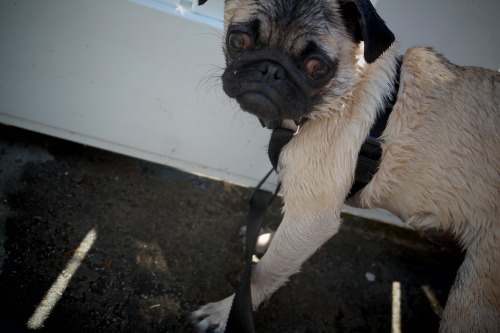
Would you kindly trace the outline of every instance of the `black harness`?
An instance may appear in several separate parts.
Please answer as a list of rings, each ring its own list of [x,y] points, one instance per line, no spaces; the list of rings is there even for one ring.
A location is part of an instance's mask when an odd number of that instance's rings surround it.
[[[252,260],[259,231],[265,213],[279,190],[279,185],[274,194],[259,189],[273,171],[272,169],[258,185],[250,201],[250,208],[247,218],[245,264],[243,272],[235,294],[226,327],[225,333],[254,333],[254,327],[252,315],[252,305],[250,287]],[[355,174],[355,180],[350,190],[349,198],[364,188],[372,179],[378,169],[382,153],[381,142],[381,136],[386,127],[388,119],[396,102],[399,88],[400,74],[402,59],[399,57],[393,84],[393,92],[386,102],[383,110],[378,111],[378,117],[369,134],[362,145],[359,154]],[[279,156],[283,147],[290,142],[296,132],[281,126],[281,122],[276,122],[272,124],[267,123],[266,127],[273,129],[268,148],[268,155],[274,170],[277,170]]]

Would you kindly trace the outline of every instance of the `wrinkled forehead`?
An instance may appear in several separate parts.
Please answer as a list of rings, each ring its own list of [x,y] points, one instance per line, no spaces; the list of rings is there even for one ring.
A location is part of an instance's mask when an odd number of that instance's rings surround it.
[[[258,29],[258,42],[268,45],[277,45],[291,52],[300,52],[308,43],[322,41],[330,31],[341,24],[337,1],[327,0],[226,0],[225,16],[226,30],[236,26],[252,25]]]

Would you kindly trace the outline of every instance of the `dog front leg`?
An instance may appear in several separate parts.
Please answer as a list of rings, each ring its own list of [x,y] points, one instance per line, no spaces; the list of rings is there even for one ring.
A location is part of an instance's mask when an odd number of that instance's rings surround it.
[[[251,283],[252,300],[254,311],[265,300],[269,298],[276,290],[286,282],[291,275],[298,272],[302,264],[327,240],[337,232],[340,224],[340,217],[338,212],[332,211],[306,211],[296,214],[286,212],[283,220],[276,232],[266,253],[255,267],[253,271]],[[231,296],[219,302],[207,304],[191,314],[191,320],[200,332],[224,332],[234,295]]]
[[[286,212],[283,220],[276,232],[272,241],[267,251],[254,269],[251,282],[252,299],[254,311],[261,303],[267,299],[279,288],[287,281],[290,276],[298,272],[303,263],[327,240],[337,233],[340,225],[340,218],[339,213],[332,211],[306,211],[295,214]]]
[[[352,121],[348,117],[342,118],[333,117],[318,121],[312,121],[305,124],[298,135],[282,150],[279,161],[280,178],[284,195],[284,217],[266,253],[253,270],[251,282],[252,301],[254,310],[285,283],[291,275],[299,271],[301,266],[321,245],[338,231],[340,224],[340,211],[351,186],[359,149],[369,129],[369,123]],[[217,303],[208,304],[193,313],[191,317],[197,328],[203,331],[223,332],[230,311],[232,296]]]

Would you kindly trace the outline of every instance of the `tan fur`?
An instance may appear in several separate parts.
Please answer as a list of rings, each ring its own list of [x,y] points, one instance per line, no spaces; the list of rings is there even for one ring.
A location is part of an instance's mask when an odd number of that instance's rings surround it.
[[[381,207],[387,209],[418,229],[434,228],[452,232],[467,250],[465,261],[461,267],[447,303],[440,328],[440,332],[500,332],[500,73],[476,67],[461,67],[453,64],[429,48],[410,48],[404,56],[398,98],[383,136],[383,156],[379,170],[364,190],[351,199],[350,203],[364,208]],[[282,182],[284,198],[284,217],[267,252],[255,268],[252,278],[252,300],[255,309],[276,290],[327,240],[337,232],[341,222],[340,211],[352,183],[359,149],[375,120],[377,111],[391,91],[390,83],[395,72],[397,43],[393,45],[372,64],[366,64],[362,59],[363,44],[354,44],[340,26],[321,38],[321,46],[339,58],[338,74],[324,92],[328,98],[317,108],[282,152],[279,161],[279,175]],[[193,313],[198,328],[204,330],[213,325],[217,326],[216,332],[223,332],[230,305],[230,299],[208,305]],[[226,1],[225,24],[251,19],[259,2],[243,0]],[[338,2],[331,0],[331,6],[336,7]]]
[[[482,326],[486,332],[500,332],[500,111],[500,77],[499,73],[476,67],[462,67],[452,64],[440,55],[427,48],[411,48],[405,53],[401,77],[401,85],[398,101],[390,118],[384,137],[385,142],[382,163],[372,182],[360,195],[357,201],[362,207],[384,207],[418,229],[435,228],[453,232],[467,251],[466,259],[461,268],[446,307],[442,331],[471,332]]]

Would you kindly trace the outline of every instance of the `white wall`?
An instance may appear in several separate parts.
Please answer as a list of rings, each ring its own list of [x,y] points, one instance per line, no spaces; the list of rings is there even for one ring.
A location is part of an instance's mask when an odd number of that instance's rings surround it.
[[[38,0],[0,1],[0,122],[17,126],[63,138],[251,186],[255,185],[270,167],[266,154],[269,132],[261,128],[255,118],[238,110],[236,103],[229,101],[222,91],[217,76],[222,73],[223,59],[221,50],[222,0],[209,0],[207,5],[191,10],[192,3],[185,0]],[[500,28],[500,0],[379,0],[374,1],[382,16],[398,37],[403,48],[413,44],[431,45],[459,64],[484,66],[496,70],[500,67],[500,45],[498,35]]]
[[[253,118],[238,110],[222,93],[218,80],[210,76],[220,74],[223,65],[220,31],[223,23],[194,15],[185,9],[185,15],[174,7],[150,0],[141,4],[123,0],[20,0],[16,2],[2,1],[0,5],[0,121],[76,141],[170,165],[187,170],[246,184],[253,184],[269,167],[265,154],[267,134]]]
[[[432,46],[435,50],[443,54],[449,59],[457,64],[467,66],[471,65],[484,67],[496,70],[500,70],[500,0],[374,0],[373,3],[390,28],[395,34],[398,41],[400,41],[402,50],[414,45]]]

